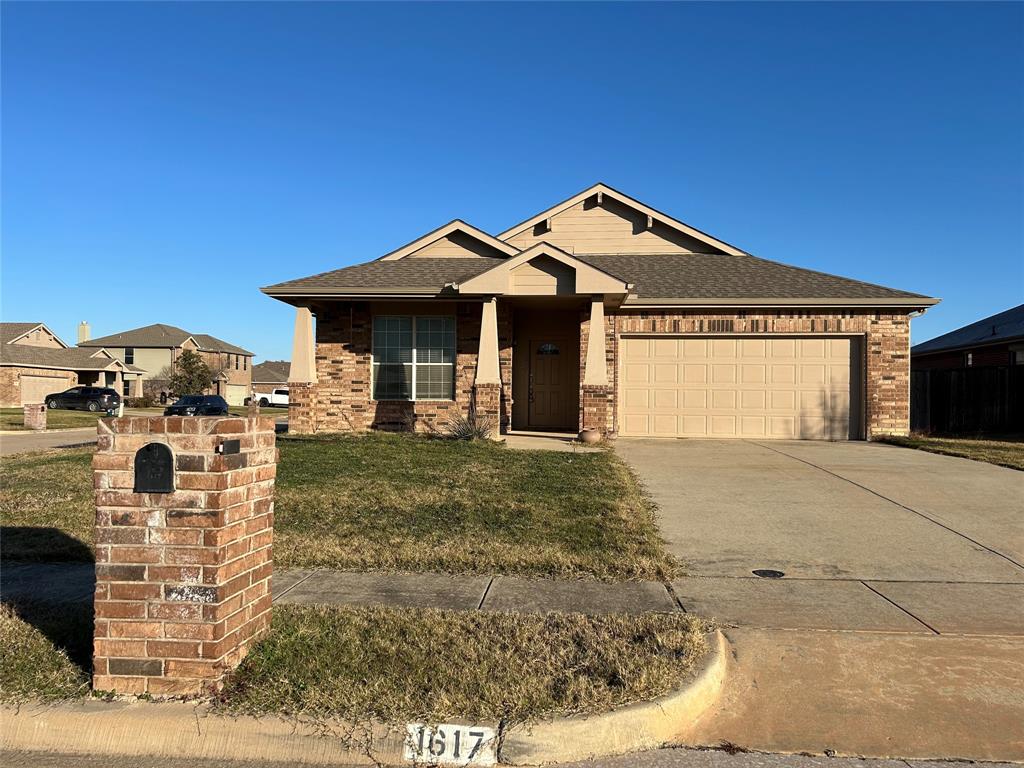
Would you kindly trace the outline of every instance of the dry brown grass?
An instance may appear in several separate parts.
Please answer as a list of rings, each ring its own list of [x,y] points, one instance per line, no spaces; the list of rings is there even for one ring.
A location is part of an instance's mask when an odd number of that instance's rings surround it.
[[[665,694],[682,683],[706,649],[704,622],[683,613],[594,616],[575,614],[537,615],[396,608],[354,608],[277,606],[270,635],[255,648],[229,680],[220,702],[226,711],[251,714],[278,713],[315,719],[376,720],[392,724],[420,719],[430,723],[464,717],[477,722],[526,721],[545,716],[600,711]]]
[[[961,438],[947,438],[933,437],[916,434],[909,437],[892,436],[883,438],[884,442],[905,447],[985,462],[1018,470],[1024,470],[1024,440],[1004,440]]]
[[[80,697],[89,693],[89,677],[82,665],[91,645],[91,605],[19,606],[0,604],[0,703],[18,703],[29,700],[52,701]]]

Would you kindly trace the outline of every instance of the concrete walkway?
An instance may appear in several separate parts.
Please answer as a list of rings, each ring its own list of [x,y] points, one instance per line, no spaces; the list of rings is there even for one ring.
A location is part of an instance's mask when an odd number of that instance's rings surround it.
[[[1024,760],[1024,556],[1024,473],[976,462],[878,444],[619,439],[614,447],[634,468],[660,508],[660,522],[669,547],[690,569],[690,576],[672,582],[676,596],[687,609],[725,622],[734,654],[720,704],[682,737],[687,744],[714,745],[724,741],[763,752],[825,752],[881,757]],[[756,578],[754,569],[775,569],[786,574],[782,579]]]

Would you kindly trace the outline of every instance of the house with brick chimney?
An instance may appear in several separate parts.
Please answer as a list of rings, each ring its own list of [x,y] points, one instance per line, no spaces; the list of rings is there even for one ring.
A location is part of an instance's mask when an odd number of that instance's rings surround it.
[[[263,293],[297,308],[290,376],[289,432],[435,429],[454,416],[487,418],[503,431],[596,431],[608,436],[817,439],[867,439],[886,434],[906,434],[909,428],[910,320],[939,300],[923,295],[763,259],[600,182],[493,235],[458,218],[372,261],[264,287]]]
[[[136,367],[142,371],[138,389],[129,396],[140,396],[144,394],[155,397],[167,392],[168,381],[180,356],[187,350],[198,354],[214,374],[214,384],[209,393],[222,396],[231,405],[243,405],[251,390],[252,352],[208,334],[193,333],[168,324],[154,324],[92,339],[87,324],[83,323],[79,330],[79,349],[103,349],[116,359]]]

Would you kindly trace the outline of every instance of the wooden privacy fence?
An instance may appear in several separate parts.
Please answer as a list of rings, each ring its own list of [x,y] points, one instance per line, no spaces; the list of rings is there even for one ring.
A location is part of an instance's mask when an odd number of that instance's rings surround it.
[[[952,369],[917,370],[911,371],[911,428],[915,431],[939,434],[1007,433],[1024,432],[1024,366],[1005,366],[1001,367],[968,367]]]

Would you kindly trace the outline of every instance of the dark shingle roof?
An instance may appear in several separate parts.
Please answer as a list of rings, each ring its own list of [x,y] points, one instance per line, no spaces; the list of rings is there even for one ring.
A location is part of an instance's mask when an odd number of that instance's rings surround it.
[[[41,323],[11,322],[2,322],[0,325],[0,344],[6,344],[37,327],[45,324]]]
[[[747,255],[682,253],[669,255],[575,254],[578,258],[624,281],[634,284],[636,297],[641,300],[714,299],[730,300],[751,298],[860,300],[911,299],[919,298],[934,303],[921,295],[770,261]],[[269,286],[263,290],[272,295],[302,295],[306,293],[391,293],[414,292],[433,294],[441,292],[447,283],[457,283],[484,272],[504,260],[489,258],[433,258],[411,257],[395,261],[375,261]]]
[[[326,290],[333,292],[347,289],[353,292],[409,292],[436,293],[441,291],[447,283],[456,282],[482,273],[493,267],[502,263],[504,259],[487,257],[453,258],[410,257],[394,261],[373,261],[281,283],[263,288],[268,294]]]
[[[80,343],[80,347],[129,347],[152,348],[177,347],[189,338],[193,338],[202,350],[224,352],[249,355],[253,353],[206,334],[194,334],[177,327],[164,324],[153,324],[131,330],[93,339]]]
[[[79,348],[51,348],[9,343],[0,345],[0,363],[9,366],[22,365],[36,367],[45,367],[60,370],[104,370],[114,361],[104,355],[95,356],[99,350]],[[132,371],[140,373],[141,369],[131,366],[125,366]]]
[[[283,383],[287,382],[290,369],[290,361],[265,361],[252,367],[252,381],[255,383]]]
[[[856,299],[927,298],[921,295],[771,261],[748,255],[686,253],[682,254],[632,255],[613,254],[607,255],[576,254],[578,258],[633,285],[638,299],[739,299],[762,298],[795,299]]]
[[[982,319],[940,336],[912,347],[911,354],[918,354],[957,349],[979,345],[1001,342],[1024,338],[1024,304]]]

